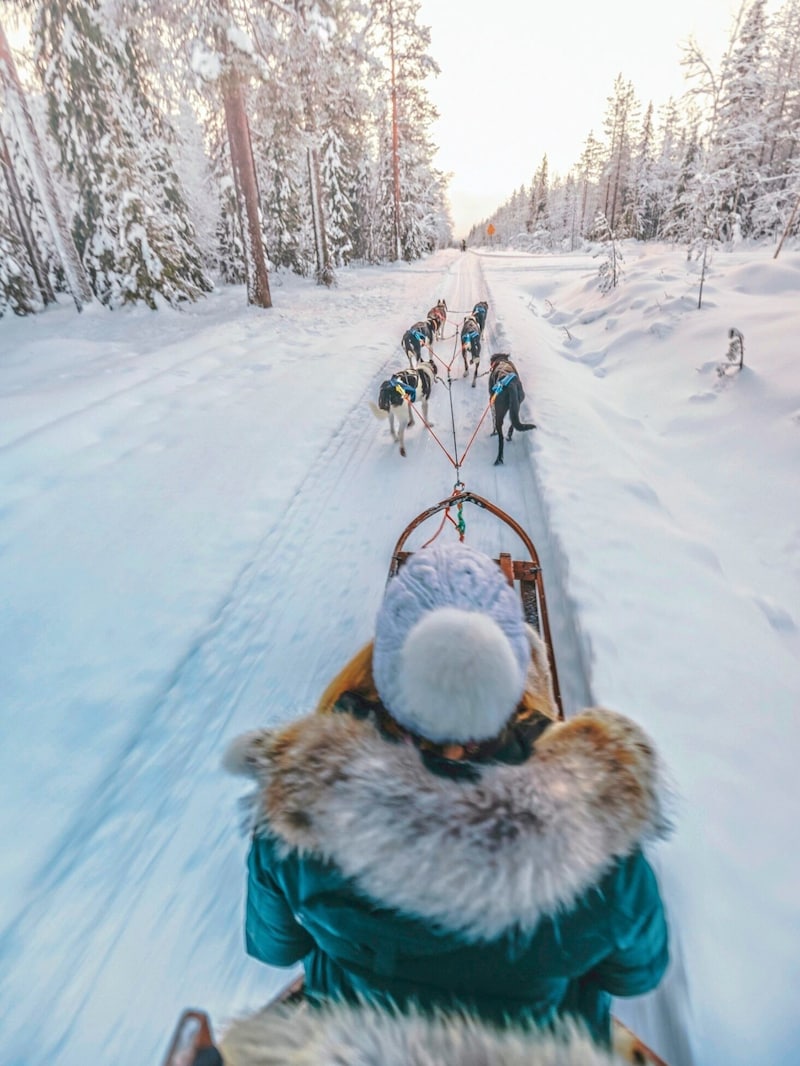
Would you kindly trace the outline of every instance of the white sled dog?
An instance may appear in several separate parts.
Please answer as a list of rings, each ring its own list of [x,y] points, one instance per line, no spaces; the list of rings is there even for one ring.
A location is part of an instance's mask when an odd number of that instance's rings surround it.
[[[377,405],[370,401],[370,406],[376,417],[383,419],[388,417],[392,439],[399,442],[401,456],[406,457],[404,438],[406,429],[415,424],[412,403],[421,403],[422,418],[430,425],[434,424],[428,419],[428,403],[436,377],[434,368],[426,363],[420,363],[414,370],[401,370],[393,374],[390,379],[383,381],[379,389]]]

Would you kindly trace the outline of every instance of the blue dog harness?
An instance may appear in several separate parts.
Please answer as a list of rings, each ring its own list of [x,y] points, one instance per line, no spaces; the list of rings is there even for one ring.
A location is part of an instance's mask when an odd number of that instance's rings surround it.
[[[493,387],[492,392],[496,395],[500,393],[517,375],[513,372],[506,375]]]
[[[402,392],[409,396],[412,403],[416,402],[416,387],[412,386],[401,380],[393,376],[390,380],[390,385],[395,388],[398,392]]]

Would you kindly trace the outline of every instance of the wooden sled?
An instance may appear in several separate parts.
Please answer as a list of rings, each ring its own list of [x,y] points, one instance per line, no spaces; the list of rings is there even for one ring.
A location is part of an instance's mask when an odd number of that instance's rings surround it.
[[[406,526],[399,538],[392,553],[389,576],[394,576],[408,556],[414,554],[404,547],[412,533],[425,522],[441,512],[445,513],[443,523],[449,517],[453,521],[450,511],[455,509],[459,516],[459,522],[454,522],[461,533],[463,529],[462,512],[464,504],[472,504],[498,518],[515,533],[522,542],[528,557],[523,559],[514,559],[509,552],[501,552],[496,559],[511,586],[518,588],[526,620],[537,630],[547,648],[552,678],[554,695],[559,712],[559,716],[563,718],[563,710],[553,649],[541,567],[537,551],[531,539],[522,527],[502,509],[479,495],[468,491],[460,491],[423,511]]]
[[[564,718],[547,609],[541,566],[534,544],[523,528],[503,510],[484,498],[468,491],[460,491],[421,512],[403,530],[393,550],[388,577],[394,576],[412,552],[405,547],[413,532],[434,516],[444,512],[443,525],[452,509],[458,513],[460,521],[454,522],[463,538],[462,508],[466,504],[471,504],[496,517],[514,532],[524,547],[527,558],[513,558],[511,552],[500,552],[496,559],[510,585],[519,591],[526,620],[535,628],[546,644],[553,682],[553,690],[560,716]],[[188,1010],[181,1016],[162,1066],[224,1066],[222,1058],[214,1045],[209,1017],[201,1011]],[[668,1066],[665,1062],[617,1019],[612,1018],[612,1040],[615,1053],[621,1061],[636,1066]],[[303,979],[301,975],[285,988],[271,1003],[289,1003],[303,1000]]]

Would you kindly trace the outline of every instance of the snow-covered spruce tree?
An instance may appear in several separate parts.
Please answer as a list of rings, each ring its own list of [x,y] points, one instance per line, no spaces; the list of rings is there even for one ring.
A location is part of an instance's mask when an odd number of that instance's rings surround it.
[[[48,239],[56,253],[59,269],[79,311],[92,299],[92,292],[62,206],[61,200],[54,178],[54,169],[47,155],[46,146],[41,139],[4,30],[0,24],[0,84],[4,91],[4,110],[7,120],[6,132],[11,145],[8,152],[16,165],[24,162],[30,180],[29,187],[31,198],[41,209],[41,214]],[[31,228],[35,230],[36,212],[30,211]]]
[[[603,165],[603,147],[591,130],[588,135],[578,164],[580,205],[580,217],[579,232],[582,238],[588,236],[591,231],[592,224],[600,209],[599,204],[600,191],[599,186]]]
[[[797,169],[800,164],[800,0],[789,0],[770,18],[764,68],[766,95],[763,134],[764,139],[759,155],[759,170],[764,176],[764,191],[753,204],[751,219],[754,238],[771,235],[781,237],[800,189],[796,180]]]
[[[419,0],[376,0],[373,27],[376,48],[383,57],[383,76],[375,81],[376,101],[386,104],[378,120],[382,237],[386,257],[413,260],[427,253],[434,247],[441,219],[446,217],[446,206],[443,200],[444,180],[431,165],[433,150],[431,127],[437,116],[425,86],[425,78],[440,71],[430,54],[430,29],[418,23]]]
[[[353,208],[346,190],[349,179],[350,169],[345,160],[346,147],[337,130],[331,126],[324,132],[322,145],[321,176],[326,201],[327,241],[332,261],[335,266],[345,266],[350,261],[353,251],[353,245],[350,234],[353,217]]]
[[[624,259],[616,235],[609,225],[608,221],[602,213],[596,220],[593,229],[603,247],[596,255],[602,255],[601,265],[598,270],[599,288],[605,294],[618,286],[624,274],[623,265]]]
[[[653,107],[651,102],[647,108],[638,135],[632,138],[628,183],[624,189],[622,209],[618,224],[619,231],[631,237],[646,240],[653,236],[654,228],[650,211],[654,146]]]
[[[360,227],[356,220],[358,191],[366,172],[370,170],[374,132],[371,122],[371,95],[369,90],[370,58],[366,45],[366,28],[371,17],[370,9],[358,0],[331,0],[331,20],[332,30],[326,51],[327,69],[324,93],[318,97],[322,135],[320,161],[329,252],[335,265],[343,265],[359,254],[355,230]],[[369,198],[369,184],[364,189]]]
[[[534,175],[530,190],[529,203],[529,215],[526,221],[526,230],[531,235],[533,248],[538,249],[549,247],[550,242],[548,212],[548,161],[545,153],[538,169]]]
[[[675,202],[680,175],[681,161],[684,155],[687,134],[681,123],[677,106],[671,98],[661,110],[656,149],[650,173],[648,196],[648,211],[647,229],[655,239],[662,239],[665,235],[670,206]]]
[[[549,223],[552,248],[563,251],[573,251],[580,246],[579,216],[580,210],[578,187],[573,173],[569,172],[564,180],[556,177],[549,192]]]
[[[759,169],[759,162],[764,140],[765,102],[766,0],[755,0],[746,12],[740,33],[723,62],[725,73],[712,138],[708,172],[715,183],[721,240],[732,241],[752,235],[752,212],[754,201],[764,192]]]
[[[73,229],[82,260],[97,297],[111,308],[140,301],[155,309],[162,299],[175,306],[211,290],[211,283],[205,274],[182,193],[168,150],[169,127],[148,98],[140,69],[141,59],[133,31],[112,21],[113,10],[99,0],[44,0],[39,6],[36,28],[37,63],[47,96],[51,131],[59,143],[62,165],[78,194],[73,213]]]
[[[372,263],[381,261],[382,253],[380,236],[382,229],[378,222],[380,213],[380,185],[376,158],[367,154],[362,154],[359,158],[355,173],[352,177],[349,193],[349,198],[353,208],[351,233],[354,247],[354,260]]]
[[[0,317],[8,313],[23,315],[29,314],[41,309],[42,304],[41,299],[37,297],[34,280],[30,266],[27,261],[24,245],[11,220],[11,205],[5,182],[1,180],[0,185]]]
[[[640,107],[634,93],[633,85],[618,75],[615,81],[613,95],[608,98],[604,124],[604,128],[607,139],[601,192],[602,212],[610,229],[615,231],[619,219],[622,214],[631,177],[630,173],[633,138],[637,126]],[[626,231],[620,231],[620,236],[631,235]]]
[[[0,119],[0,170],[5,178],[5,182],[0,181],[0,210],[6,218],[9,229],[16,229],[20,245],[18,251],[9,246],[6,254],[15,260],[22,260],[22,252],[24,248],[24,261],[35,281],[42,306],[55,301],[55,295],[33,225],[30,207],[18,173],[18,165],[13,156],[9,141],[6,137]],[[3,243],[9,245],[7,236]],[[33,305],[32,299],[28,304]]]

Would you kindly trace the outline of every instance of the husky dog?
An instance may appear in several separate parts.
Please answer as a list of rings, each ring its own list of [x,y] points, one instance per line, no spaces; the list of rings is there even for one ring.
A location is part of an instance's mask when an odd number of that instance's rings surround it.
[[[406,457],[404,438],[406,428],[415,424],[411,403],[421,402],[422,417],[428,425],[432,425],[428,418],[428,403],[436,376],[433,367],[425,363],[420,363],[415,369],[401,370],[393,374],[390,379],[383,381],[380,386],[377,405],[369,403],[376,417],[383,418],[388,416],[391,435],[394,440],[399,442],[401,456]]]
[[[518,371],[507,353],[497,353],[492,355],[490,360],[489,391],[490,398],[494,396],[493,403],[495,432],[498,436],[498,451],[494,466],[503,464],[504,441],[503,424],[506,414],[510,416],[510,424],[506,439],[510,442],[514,430],[525,431],[536,428],[535,423],[521,423],[520,418],[520,406],[525,397],[524,391]]]
[[[401,341],[401,345],[408,358],[410,367],[412,371],[422,360],[422,346],[425,345],[430,351],[434,336],[434,327],[429,319],[417,322],[404,333]]]
[[[466,378],[469,374],[470,364],[474,365],[474,371],[472,383],[472,387],[475,387],[481,352],[481,329],[478,319],[471,313],[463,321],[461,329],[461,350],[465,369],[464,374]]]
[[[480,328],[481,334],[483,334],[485,327],[486,319],[488,312],[488,302],[484,301],[479,301],[474,306],[472,312],[473,317],[477,320]]]
[[[434,337],[439,340],[443,339],[444,329],[446,323],[447,309],[446,301],[442,298],[437,303],[434,307],[430,309],[427,315],[427,320],[434,324]]]

